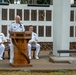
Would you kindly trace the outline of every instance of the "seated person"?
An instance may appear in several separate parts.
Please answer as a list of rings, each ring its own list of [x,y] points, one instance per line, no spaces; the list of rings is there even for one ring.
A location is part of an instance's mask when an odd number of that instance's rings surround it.
[[[5,39],[5,37],[3,33],[0,33],[0,60],[4,60],[2,59],[3,55],[4,51],[5,51],[5,47],[3,43],[4,43]]]
[[[33,27],[31,24],[29,27],[29,31],[31,31],[32,33],[32,37],[30,41],[29,39],[28,46],[28,51],[29,59],[31,59],[31,49],[32,47],[36,47],[35,58],[38,59],[39,59],[38,55],[40,50],[40,44],[38,44],[38,39],[37,34],[33,32]]]

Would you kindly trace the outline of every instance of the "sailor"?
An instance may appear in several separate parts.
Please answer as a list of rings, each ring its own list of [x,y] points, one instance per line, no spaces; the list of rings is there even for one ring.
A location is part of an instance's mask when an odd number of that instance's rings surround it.
[[[4,60],[2,59],[3,55],[4,51],[5,51],[5,47],[3,43],[4,43],[5,39],[5,37],[3,33],[0,33],[0,60]]]
[[[24,25],[20,23],[20,16],[18,14],[15,19],[16,20],[14,24],[13,22],[9,27],[9,32],[24,32],[25,30]],[[15,62],[13,61],[14,55],[14,47],[12,42],[11,40],[10,49],[10,63],[11,63]]]
[[[31,31],[32,33],[32,37],[30,41],[29,39],[28,48],[28,55],[30,60],[31,58],[31,49],[32,47],[36,47],[35,58],[38,59],[39,59],[38,55],[40,50],[40,44],[38,44],[38,38],[37,34],[33,32],[33,27],[31,24],[29,27],[29,31]]]

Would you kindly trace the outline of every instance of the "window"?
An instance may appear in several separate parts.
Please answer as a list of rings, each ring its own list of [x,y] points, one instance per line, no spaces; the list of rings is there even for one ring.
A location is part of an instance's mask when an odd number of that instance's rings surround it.
[[[74,10],[71,10],[70,15],[70,21],[74,21]]]
[[[46,26],[46,37],[50,37],[51,35],[51,26]]]
[[[3,32],[6,37],[7,35],[7,25],[2,25],[2,34]]]
[[[22,9],[17,9],[17,16],[18,14],[21,18],[22,21]]]
[[[29,20],[29,15],[30,17],[29,13],[29,10],[24,10],[24,20]]]
[[[9,9],[9,20],[14,20],[15,16],[15,9]]]
[[[36,21],[37,19],[37,11],[36,10],[32,10],[31,13],[31,19],[32,21]]]
[[[38,29],[38,35],[39,37],[43,37],[44,35],[44,26],[39,26]]]
[[[46,10],[46,21],[51,21],[52,15],[52,11],[50,10]]]
[[[2,9],[2,20],[7,20],[7,9]]]
[[[44,15],[45,17],[44,13],[44,10],[39,10],[39,21],[44,21]]]
[[[70,26],[70,37],[74,37],[74,26]]]

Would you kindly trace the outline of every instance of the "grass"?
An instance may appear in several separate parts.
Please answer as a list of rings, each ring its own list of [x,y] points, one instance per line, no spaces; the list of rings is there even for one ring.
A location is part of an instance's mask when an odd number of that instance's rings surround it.
[[[0,75],[76,75],[76,71],[64,71],[52,72],[31,72],[19,71],[0,71]]]

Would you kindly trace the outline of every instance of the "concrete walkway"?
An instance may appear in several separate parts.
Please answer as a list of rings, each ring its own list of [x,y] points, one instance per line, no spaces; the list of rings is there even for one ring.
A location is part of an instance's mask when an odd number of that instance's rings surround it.
[[[31,71],[52,71],[65,70],[76,70],[76,62],[75,61],[72,63],[71,64],[67,63],[55,63],[49,62],[49,51],[41,51],[40,54],[40,59],[39,60],[33,59],[31,59],[31,63],[30,64],[34,65],[31,67],[13,67],[9,64],[9,60],[7,59],[3,59],[5,60],[0,61],[0,70],[18,70]]]

